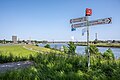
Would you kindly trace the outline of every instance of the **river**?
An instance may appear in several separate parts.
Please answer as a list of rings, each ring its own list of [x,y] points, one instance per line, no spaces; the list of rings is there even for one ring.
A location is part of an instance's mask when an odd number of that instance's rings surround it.
[[[119,58],[120,56],[120,48],[106,47],[97,47],[101,53],[103,53],[108,49],[110,48],[112,50],[114,54],[115,58]],[[51,43],[49,44],[51,48],[55,48],[59,49],[62,48],[60,47],[64,45],[65,46],[69,46],[67,44],[63,43]],[[85,54],[85,47],[87,46],[77,46],[76,49],[76,53],[81,54]],[[39,46],[43,47],[47,44],[39,44]]]

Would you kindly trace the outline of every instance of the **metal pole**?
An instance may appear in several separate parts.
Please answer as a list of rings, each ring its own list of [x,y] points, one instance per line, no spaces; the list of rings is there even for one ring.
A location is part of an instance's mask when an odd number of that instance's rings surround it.
[[[88,60],[88,69],[90,65],[90,59],[89,46],[89,23],[88,16],[86,16],[87,18],[87,48]]]

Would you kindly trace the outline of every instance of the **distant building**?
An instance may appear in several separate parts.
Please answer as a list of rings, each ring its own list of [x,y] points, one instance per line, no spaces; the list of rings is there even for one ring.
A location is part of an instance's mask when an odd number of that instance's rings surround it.
[[[17,36],[12,36],[12,40],[15,45],[17,42]]]

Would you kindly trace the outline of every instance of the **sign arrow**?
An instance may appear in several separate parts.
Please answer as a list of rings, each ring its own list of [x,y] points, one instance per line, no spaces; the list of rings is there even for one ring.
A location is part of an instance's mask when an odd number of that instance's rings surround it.
[[[87,17],[86,16],[84,17],[72,19],[70,19],[70,23],[82,22],[87,21]]]
[[[111,19],[113,18],[108,18],[108,23],[109,25],[111,23]]]
[[[89,21],[89,26],[99,25],[104,24],[111,24],[112,22],[112,18],[110,17],[111,18],[107,18],[95,20]],[[72,24],[71,27],[76,28],[83,27],[87,26],[87,22],[82,22],[84,23]]]

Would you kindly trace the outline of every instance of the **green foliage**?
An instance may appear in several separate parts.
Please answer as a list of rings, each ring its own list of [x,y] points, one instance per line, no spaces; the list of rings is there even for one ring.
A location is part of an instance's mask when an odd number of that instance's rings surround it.
[[[36,52],[30,50],[23,47],[23,46],[14,45],[10,45],[8,46],[0,46],[0,54],[5,56],[9,56],[9,54],[12,54],[14,58],[15,57],[17,56],[18,57],[24,57],[29,58],[29,55],[31,55],[35,56],[36,54]]]
[[[10,54],[6,56],[7,55],[4,55],[0,54],[0,63],[15,62],[20,61],[25,61],[29,59],[30,58],[25,57],[21,57],[15,56],[17,57],[13,56],[14,55],[10,53]]]
[[[47,44],[43,47],[48,48],[50,48],[50,46],[51,45]]]
[[[76,44],[75,46],[74,42],[69,42],[68,47],[68,54],[74,54],[72,55],[77,54],[75,52],[76,48]]]
[[[107,49],[105,53],[104,51],[103,57],[106,59],[112,60],[113,59],[114,61],[114,58],[115,60],[114,55],[111,49],[109,47],[108,51]]]
[[[63,45],[64,53],[68,53],[68,49],[65,45],[64,47]]]
[[[99,54],[99,50],[96,46],[90,45],[89,50],[90,54],[92,55],[93,54],[98,55]]]
[[[87,62],[87,56],[79,55],[71,55],[70,53],[68,58],[68,54],[56,54],[56,52],[52,52],[48,54],[39,53],[35,56],[31,54],[30,53],[29,58],[26,58],[24,55],[23,57],[17,56],[16,57],[12,54],[14,53],[9,53],[9,55],[4,55],[3,56],[3,51],[0,51],[0,57],[0,61],[4,61],[0,63],[7,62],[17,61],[26,60],[30,60],[34,62],[36,64],[32,66],[25,69],[20,69],[12,71],[9,71],[5,73],[0,73],[0,80],[119,80],[120,78],[120,60],[115,60],[113,59],[113,55],[111,56],[109,55],[108,54],[110,54],[113,52],[109,49],[106,51],[107,55],[105,53],[103,57],[102,56],[102,55],[95,46],[90,46],[91,60],[91,65],[89,70],[88,71]],[[6,54],[8,54],[7,52]],[[112,57],[112,60],[111,58]]]
[[[98,65],[94,64],[92,66],[89,71],[88,69],[87,71],[87,58],[85,56],[71,55],[68,57],[67,55],[63,54],[49,53],[51,54],[43,54],[39,53],[36,57],[31,55],[30,57],[31,57],[30,59],[35,62],[35,65],[32,66],[26,69],[21,69],[13,71],[10,71],[6,73],[0,73],[0,79],[3,80],[102,80],[100,79],[104,80],[108,79],[113,80],[119,80],[120,78],[120,74],[119,76],[120,70],[120,60],[101,60],[101,66],[100,64],[98,68]]]
[[[35,46],[40,46],[37,44],[35,44]]]

